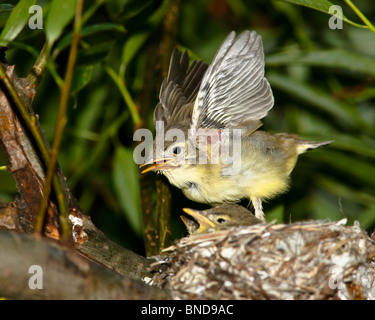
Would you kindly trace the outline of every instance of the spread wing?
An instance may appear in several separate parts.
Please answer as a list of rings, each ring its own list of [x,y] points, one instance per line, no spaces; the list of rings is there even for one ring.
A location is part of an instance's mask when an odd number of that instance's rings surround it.
[[[212,63],[207,70],[202,80],[198,94],[193,107],[192,115],[191,128],[193,131],[202,128],[213,128],[220,129],[234,127],[247,127],[247,131],[255,131],[261,124],[260,119],[266,116],[268,112],[273,106],[274,101],[272,92],[269,84],[264,75],[264,55],[261,37],[254,31],[245,31],[237,37],[234,31],[229,34],[220,47]]]
[[[182,54],[175,48],[172,54],[170,62],[168,74],[162,84],[159,95],[160,102],[157,105],[154,112],[154,123],[156,126],[156,121],[164,121],[165,126],[173,126],[187,121],[190,122],[193,104],[197,96],[198,90],[205,71],[207,70],[208,65],[202,61],[193,61],[189,67],[189,55],[185,50]]]

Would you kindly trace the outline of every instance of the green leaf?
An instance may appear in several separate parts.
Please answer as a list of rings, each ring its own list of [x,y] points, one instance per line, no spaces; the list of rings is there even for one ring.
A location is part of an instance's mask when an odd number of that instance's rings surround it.
[[[142,234],[141,204],[140,197],[140,187],[138,169],[133,159],[133,150],[122,147],[117,147],[115,152],[113,166],[112,177],[118,199],[119,199],[121,208],[130,224],[132,228],[138,235]]]
[[[61,35],[64,29],[67,25],[73,18],[75,13],[76,4],[76,0],[53,0],[51,4],[50,10],[47,17],[45,28],[46,35],[48,43],[50,47]]]
[[[358,218],[360,224],[362,228],[367,228],[374,225],[375,223],[375,202],[373,202],[371,206],[367,207],[369,208],[362,213]],[[373,230],[370,231],[373,232]]]
[[[71,91],[73,95],[75,95],[88,84],[92,77],[93,71],[93,67],[92,65],[88,65],[86,66],[82,66],[78,67],[75,71],[73,80],[72,84],[72,88]]]
[[[278,0],[281,1],[286,2],[298,5],[303,6],[322,12],[330,15],[334,15],[335,13],[334,12],[330,13],[330,7],[334,6],[335,4],[327,0]],[[342,20],[354,26],[362,28],[366,28],[368,27],[354,22],[350,20],[342,13]]]
[[[342,152],[333,151],[328,148],[323,151],[318,149],[311,152],[308,155],[309,158],[319,162],[323,162],[330,166],[332,170],[337,172],[341,171],[348,179],[353,178],[358,184],[373,188],[375,187],[375,181],[373,177],[375,177],[375,168],[370,161],[366,161],[361,157],[357,157],[350,154],[348,155]]]
[[[124,13],[123,18],[126,20],[131,18],[135,18],[141,14],[144,10],[150,7],[150,5],[154,4],[156,2],[153,0],[145,0],[141,1],[137,0],[128,0],[124,1],[118,1],[117,6],[117,12],[114,12],[114,13],[118,14],[118,12],[122,12]],[[112,2],[116,2],[114,1],[109,1]]]
[[[352,128],[357,126],[358,119],[351,113],[347,112],[346,107],[343,103],[333,98],[326,92],[320,89],[285,76],[275,73],[267,74],[267,78],[270,82],[272,87],[283,91],[323,111],[339,121],[342,125],[346,125]]]
[[[356,73],[361,73],[366,75],[375,76],[375,60],[366,56],[341,49],[333,49],[329,50],[319,50],[306,53],[301,51],[295,52],[270,55],[266,58],[266,66],[276,66],[292,64],[299,64],[341,69],[350,71]]]
[[[102,24],[97,24],[83,27],[80,34],[81,38],[82,38],[95,34],[99,32],[114,31],[121,33],[126,33],[126,29],[122,26],[117,24],[109,23],[100,23]],[[54,49],[53,56],[54,57],[55,57],[64,49],[70,45],[72,37],[72,33],[70,33],[62,38],[58,43]]]
[[[329,219],[335,221],[342,219],[344,215],[340,207],[339,202],[339,198],[335,201],[330,200],[326,195],[320,192],[315,192],[311,197],[309,203],[306,207],[309,209],[311,218],[316,220],[320,220]]]
[[[36,50],[34,47],[23,42],[13,41],[12,42],[12,47],[14,48],[18,48],[27,52],[36,59],[39,57],[40,51]]]
[[[335,4],[327,0],[280,0],[282,1],[311,8],[325,13],[329,13],[329,8]]]
[[[97,142],[94,147],[86,141],[78,140],[76,144],[72,149],[68,151],[70,157],[75,160],[69,162],[74,169],[74,173],[69,182],[71,186],[75,186],[80,179],[90,170],[97,167],[106,156],[110,140],[114,135],[118,135],[119,128],[128,118],[128,112],[125,111],[120,115],[115,118],[111,117],[108,118],[103,112],[102,106],[106,103],[108,103],[105,93],[103,95],[103,90],[96,90],[91,96],[86,107],[80,108],[81,112],[75,126],[77,129],[76,134],[80,135],[81,140],[84,137],[79,133],[86,132],[86,133],[96,131],[96,125],[99,118],[102,119],[104,130],[100,132],[99,139],[96,139]]]
[[[137,53],[140,48],[145,42],[146,41],[149,34],[148,32],[144,32],[140,33],[137,33],[132,35],[125,43],[123,48],[122,57],[122,63],[126,66],[128,65],[131,60]]]
[[[351,201],[359,203],[363,205],[371,205],[375,203],[375,197],[372,195],[360,189],[354,188],[344,184],[340,181],[333,177],[327,176],[321,174],[317,174],[316,181],[317,179],[317,184],[331,194],[348,199]]]
[[[334,146],[337,149],[350,152],[367,157],[375,159],[375,141],[369,137],[365,137],[349,135],[334,133],[335,134],[330,134],[329,138],[335,141]]]
[[[0,13],[3,12],[8,12],[13,10],[14,6],[10,4],[0,4]]]
[[[96,45],[86,48],[88,49],[83,49],[79,50],[77,58],[77,65],[93,65],[98,63],[102,61],[108,54],[112,47],[115,43],[115,40],[109,40],[111,41],[102,42]]]
[[[9,42],[16,38],[17,36],[22,30],[26,24],[29,18],[29,10],[30,6],[35,5],[36,0],[21,0],[13,9],[1,33],[0,38],[0,46],[7,46]]]

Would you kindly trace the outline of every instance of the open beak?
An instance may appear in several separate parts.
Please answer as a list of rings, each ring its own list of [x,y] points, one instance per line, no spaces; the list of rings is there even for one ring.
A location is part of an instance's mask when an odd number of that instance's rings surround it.
[[[192,227],[192,223],[190,222],[191,220],[184,217],[187,221],[187,222],[181,217],[184,223],[187,227],[190,234],[201,233],[211,228],[215,228],[215,224],[206,217],[204,215],[203,211],[195,210],[188,208],[183,208],[183,211],[191,216],[198,222],[199,226],[199,227],[194,230],[193,231],[192,229],[193,233],[190,232]]]
[[[196,234],[196,232],[199,228],[199,224],[196,222],[186,217],[181,215],[180,217],[183,222],[185,225],[190,235]]]
[[[165,158],[163,159],[153,160],[145,163],[139,166],[139,168],[141,168],[147,166],[149,166],[140,172],[143,174],[150,171],[157,171],[167,169],[169,169],[173,167],[170,163],[174,160],[176,159],[172,158]]]

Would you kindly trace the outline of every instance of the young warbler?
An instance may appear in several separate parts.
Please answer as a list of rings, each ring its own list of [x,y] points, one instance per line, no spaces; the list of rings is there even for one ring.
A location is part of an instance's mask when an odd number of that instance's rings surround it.
[[[236,204],[224,204],[205,210],[196,210],[188,208],[183,208],[183,211],[195,219],[193,221],[185,216],[180,216],[182,220],[187,228],[190,235],[201,234],[225,229],[229,227],[251,225],[252,225],[264,222],[255,217],[248,209]]]
[[[262,205],[262,200],[271,198],[286,191],[289,185],[289,176],[296,163],[298,155],[309,149],[325,145],[332,141],[317,142],[304,140],[296,135],[283,133],[270,133],[257,130],[262,124],[260,121],[274,105],[274,99],[270,86],[264,75],[264,55],[261,38],[255,31],[245,31],[236,38],[235,32],[231,32],[221,45],[210,66],[201,61],[194,61],[189,65],[189,58],[186,51],[181,54],[175,49],[172,54],[168,75],[163,81],[160,92],[160,101],[154,110],[154,122],[157,127],[161,125],[165,139],[155,138],[154,143],[155,151],[144,165],[149,165],[143,172],[156,171],[165,175],[170,183],[181,189],[188,198],[197,202],[213,204],[234,203],[246,197],[252,201],[256,218],[265,221]]]

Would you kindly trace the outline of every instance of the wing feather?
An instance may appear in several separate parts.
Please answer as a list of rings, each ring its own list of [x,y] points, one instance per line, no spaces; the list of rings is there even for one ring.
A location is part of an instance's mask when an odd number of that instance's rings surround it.
[[[162,83],[159,95],[159,102],[154,111],[154,123],[156,126],[156,121],[164,121],[166,125],[171,126],[175,123],[179,123],[187,117],[187,121],[191,119],[192,107],[198,93],[200,84],[208,65],[201,61],[193,61],[189,67],[189,55],[185,50],[182,54],[175,48],[172,53],[169,68],[168,74]]]
[[[261,37],[254,31],[245,31],[236,38],[235,32],[231,32],[223,42],[214,58],[212,63],[208,68],[202,80],[194,105],[192,113],[191,127],[194,131],[200,128],[227,128],[249,124],[251,128],[257,127],[250,122],[255,122],[260,123],[259,120],[266,116],[268,112],[273,106],[274,101],[271,88],[268,82],[264,76],[264,55]]]

